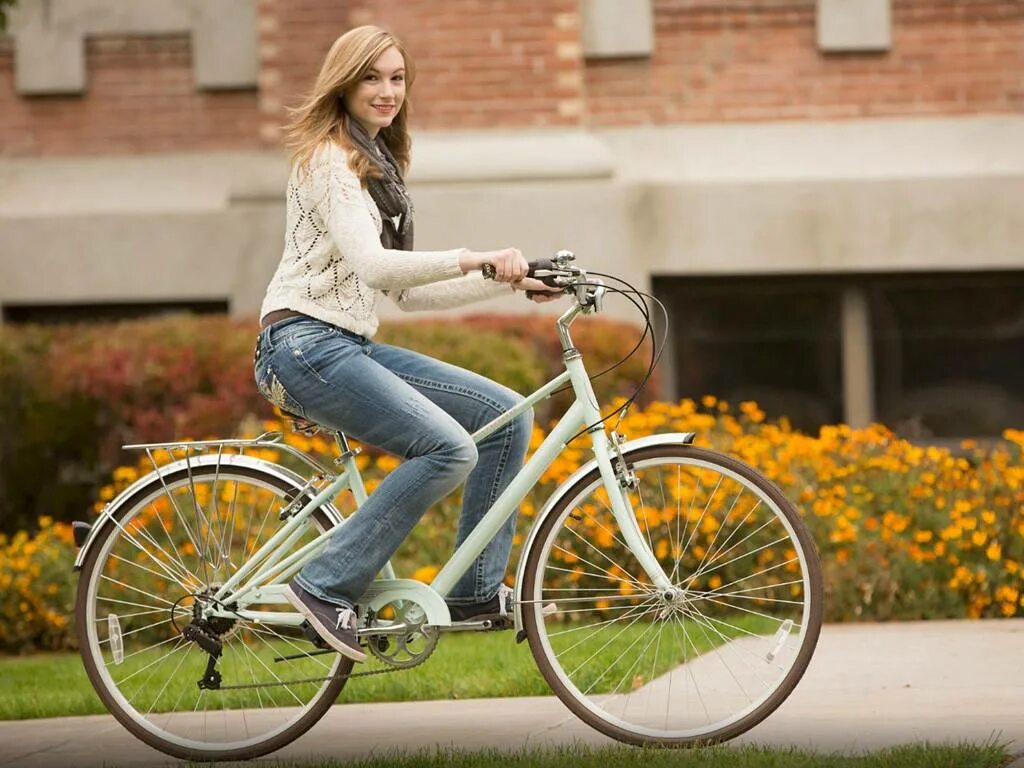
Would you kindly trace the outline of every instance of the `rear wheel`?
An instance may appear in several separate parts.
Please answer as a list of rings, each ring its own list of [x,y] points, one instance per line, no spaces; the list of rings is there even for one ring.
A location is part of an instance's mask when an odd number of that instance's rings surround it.
[[[686,746],[726,740],[746,731],[774,711],[791,692],[806,668],[820,632],[823,594],[820,568],[812,540],[794,505],[771,482],[750,467],[730,457],[690,446],[654,446],[629,452],[625,459],[639,481],[629,494],[641,533],[674,586],[670,593],[655,587],[625,543],[597,469],[580,479],[546,516],[529,550],[521,596],[523,622],[535,660],[551,688],[576,715],[601,732],[626,743]]]
[[[336,654],[320,654],[300,630],[234,618],[214,618],[204,630],[222,649],[215,666],[220,682],[211,688],[207,675],[211,654],[181,633],[215,591],[281,527],[279,512],[301,489],[274,474],[227,463],[195,466],[157,476],[123,504],[89,552],[81,572],[76,605],[76,620],[82,658],[90,680],[110,712],[139,739],[166,753],[190,760],[237,760],[255,757],[282,747],[309,729],[331,707],[344,685],[353,663]],[[322,510],[315,511],[295,546],[295,550],[334,524]],[[287,606],[275,605],[268,610],[290,610]]]

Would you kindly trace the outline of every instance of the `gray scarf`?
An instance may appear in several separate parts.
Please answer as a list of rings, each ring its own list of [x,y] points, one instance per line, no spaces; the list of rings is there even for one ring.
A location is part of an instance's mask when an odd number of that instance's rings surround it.
[[[384,248],[402,250],[413,250],[413,206],[397,163],[379,132],[376,139],[371,139],[359,122],[350,118],[347,122],[350,136],[355,144],[384,175],[380,178],[370,176],[367,180],[367,189],[382,214],[383,225],[381,235],[381,242]]]

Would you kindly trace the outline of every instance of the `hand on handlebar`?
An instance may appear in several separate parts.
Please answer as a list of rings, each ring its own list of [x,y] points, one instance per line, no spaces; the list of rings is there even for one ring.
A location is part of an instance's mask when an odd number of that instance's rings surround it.
[[[506,248],[501,250],[486,252],[467,252],[459,262],[464,272],[473,269],[483,269],[486,277],[500,282],[511,283],[518,281],[526,277],[529,268],[529,264],[518,249],[512,248]]]
[[[512,283],[512,287],[516,290],[521,290],[526,291],[527,298],[536,303],[546,303],[557,299],[564,295],[564,289],[551,287],[537,279],[529,277],[526,277],[521,280]]]

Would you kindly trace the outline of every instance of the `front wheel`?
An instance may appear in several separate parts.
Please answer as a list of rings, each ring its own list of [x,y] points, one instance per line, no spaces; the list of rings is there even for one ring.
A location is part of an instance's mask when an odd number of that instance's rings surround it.
[[[690,746],[728,740],[753,727],[778,707],[798,683],[812,655],[820,631],[823,595],[821,572],[813,542],[794,505],[769,480],[738,460],[711,451],[684,445],[660,445],[627,452],[626,461],[639,480],[629,495],[640,531],[674,587],[670,592],[656,588],[626,545],[597,468],[580,479],[546,515],[528,553],[521,595],[523,622],[534,658],[553,691],[577,716],[604,734],[628,743]]]

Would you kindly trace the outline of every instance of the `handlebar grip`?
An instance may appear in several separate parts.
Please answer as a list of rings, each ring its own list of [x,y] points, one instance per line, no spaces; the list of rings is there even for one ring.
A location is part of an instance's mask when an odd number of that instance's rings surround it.
[[[528,277],[534,277],[537,270],[548,270],[552,269],[552,263],[550,259],[541,259],[529,262],[527,274]]]
[[[529,263],[527,277],[535,277],[536,270],[548,270],[552,269],[552,262],[547,259],[535,260]],[[496,269],[493,264],[486,263],[481,266],[482,275],[486,279],[495,279],[496,275]],[[552,275],[537,278],[542,282],[551,287],[560,287],[556,280],[556,276]]]

